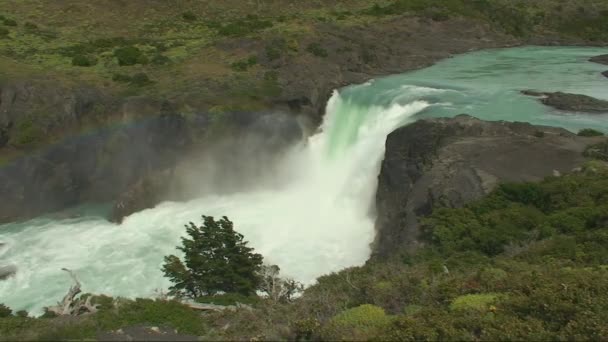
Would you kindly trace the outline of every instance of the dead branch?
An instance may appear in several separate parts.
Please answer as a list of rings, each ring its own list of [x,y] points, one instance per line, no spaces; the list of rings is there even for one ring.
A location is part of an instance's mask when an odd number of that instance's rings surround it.
[[[46,307],[47,311],[55,313],[57,315],[70,315],[74,316],[84,314],[88,314],[97,312],[97,304],[91,304],[92,297],[88,296],[84,301],[82,297],[76,298],[77,295],[81,293],[81,284],[73,272],[66,268],[62,268],[62,270],[68,272],[75,284],[69,288],[68,292],[64,297],[61,302],[59,302],[54,306]]]

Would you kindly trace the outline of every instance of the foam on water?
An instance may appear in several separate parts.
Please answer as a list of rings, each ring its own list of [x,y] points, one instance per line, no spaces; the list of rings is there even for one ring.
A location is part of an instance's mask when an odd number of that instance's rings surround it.
[[[0,265],[13,264],[19,268],[16,276],[0,283],[0,300],[16,310],[25,309],[40,313],[42,306],[53,304],[63,296],[71,282],[59,269],[63,267],[73,269],[82,281],[84,291],[133,297],[153,295],[156,289],[166,289],[169,284],[160,271],[164,256],[173,253],[185,231],[182,225],[190,221],[199,222],[200,215],[228,216],[235,223],[235,227],[268,262],[278,264],[284,274],[309,284],[320,275],[364,263],[370,253],[369,245],[374,237],[373,201],[379,164],[384,152],[385,137],[396,128],[419,117],[453,116],[465,112],[485,119],[523,121],[565,127],[572,130],[589,127],[608,132],[608,120],[605,116],[561,112],[545,107],[535,99],[520,95],[519,90],[532,88],[544,91],[568,91],[608,99],[608,81],[599,74],[606,67],[585,61],[591,56],[607,53],[606,49],[586,48],[526,48],[484,51],[449,59],[427,69],[371,81],[363,85],[348,87],[334,93],[327,105],[327,113],[319,133],[293,148],[277,169],[277,177],[289,180],[283,188],[245,192],[223,196],[208,196],[186,203],[166,203],[130,216],[118,227],[91,213],[70,219],[40,218],[23,223],[0,226],[0,241],[7,244],[0,248]]]

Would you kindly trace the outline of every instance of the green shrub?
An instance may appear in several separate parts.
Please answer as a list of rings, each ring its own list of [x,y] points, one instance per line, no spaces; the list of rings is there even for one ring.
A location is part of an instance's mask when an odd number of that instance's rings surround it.
[[[132,78],[131,76],[123,74],[115,74],[112,76],[112,80],[116,82],[127,83],[131,82]]]
[[[450,305],[450,309],[455,311],[462,310],[469,310],[486,311],[490,310],[491,306],[498,301],[499,297],[497,294],[471,294],[467,295],[460,296],[454,299]]]
[[[7,35],[11,32],[9,30],[3,27],[0,27],[0,37],[4,37],[9,36]]]
[[[145,86],[153,83],[145,73],[137,73],[132,76],[130,80],[130,84],[134,86],[139,87]]]
[[[265,20],[260,19],[255,15],[247,15],[246,17],[235,21],[224,24],[212,23],[208,23],[212,28],[216,28],[219,34],[223,36],[229,36],[233,37],[244,36],[273,26],[272,22]]]
[[[158,53],[151,59],[151,63],[155,65],[166,65],[171,63],[171,59],[170,58],[159,53]]]
[[[251,56],[246,59],[231,63],[231,68],[236,71],[245,71],[254,66],[258,63],[257,61],[257,57],[255,56]]]
[[[583,154],[586,157],[604,161],[608,161],[608,141],[605,141],[600,143],[591,145],[586,148]]]
[[[89,56],[82,55],[78,55],[74,57],[73,57],[71,62],[73,66],[77,66],[86,67],[94,66],[97,62],[98,61],[94,58]]]
[[[217,294],[212,296],[202,296],[195,299],[196,302],[203,303],[208,303],[218,305],[236,305],[237,303],[251,305],[256,304],[260,299],[256,296],[246,296],[241,294],[235,293],[225,293],[221,294]]]
[[[318,57],[322,57],[323,58],[328,57],[328,53],[319,43],[315,42],[311,43],[307,46],[307,51],[312,54]]]
[[[534,136],[538,138],[542,138],[545,137],[545,132],[543,131],[538,130],[534,132]]]
[[[349,309],[340,313],[332,318],[322,329],[322,334],[325,339],[330,340],[344,340],[348,341],[357,340],[368,340],[380,334],[382,330],[389,326],[391,322],[391,318],[386,314],[382,308],[369,304],[365,304],[355,308]]]
[[[122,47],[114,50],[114,55],[117,59],[119,65],[124,66],[129,66],[137,64],[147,64],[148,60],[144,53],[141,50],[134,46],[128,46]]]
[[[192,11],[188,11],[183,13],[182,14],[182,19],[184,19],[186,21],[194,21],[198,18],[197,17]]]
[[[24,28],[28,30],[33,31],[38,30],[38,26],[35,24],[30,22],[26,22],[24,25]]]
[[[6,17],[3,21],[4,25],[6,26],[10,26],[14,27],[17,26],[17,22],[15,20],[7,18]]]
[[[12,310],[8,307],[3,304],[0,304],[0,318],[4,317],[8,317],[11,316],[12,312]]]
[[[205,330],[202,319],[198,312],[189,308],[185,305],[175,301],[155,300],[138,298],[135,300],[118,300],[114,307],[99,311],[96,315],[95,319],[99,327],[104,330],[112,330],[138,324],[144,324],[156,326],[162,325],[171,327],[177,329],[178,333],[201,335]]]
[[[587,137],[604,136],[604,133],[593,129],[583,129],[579,131],[577,135],[580,136]]]

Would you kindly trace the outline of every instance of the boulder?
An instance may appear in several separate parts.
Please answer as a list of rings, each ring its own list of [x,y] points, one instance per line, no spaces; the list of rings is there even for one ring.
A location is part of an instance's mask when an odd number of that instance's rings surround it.
[[[7,265],[9,266],[0,266],[0,280],[5,280],[12,276],[16,274],[17,270],[16,266],[12,265]]]
[[[413,250],[419,245],[419,218],[429,214],[436,206],[460,207],[489,193],[501,182],[538,181],[549,175],[567,173],[587,160],[582,154],[587,145],[599,139],[580,137],[564,129],[533,125],[525,123],[497,121],[493,122],[483,121],[467,115],[461,115],[450,119],[431,119],[421,120],[392,132],[387,138],[385,156],[378,179],[376,198],[377,217],[376,224],[377,235],[373,250],[377,257],[387,256],[398,250]]]

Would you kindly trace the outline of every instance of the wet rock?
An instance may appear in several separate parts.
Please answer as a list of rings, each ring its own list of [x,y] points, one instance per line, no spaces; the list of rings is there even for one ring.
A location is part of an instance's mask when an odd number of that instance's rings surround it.
[[[566,173],[588,160],[582,154],[592,138],[579,137],[564,129],[532,125],[527,123],[492,122],[484,121],[465,115],[461,115],[451,119],[433,119],[421,120],[392,132],[387,138],[385,155],[379,176],[376,196],[377,218],[376,223],[377,235],[373,252],[378,257],[387,256],[401,249],[414,249],[418,246],[419,218],[429,214],[437,206],[460,207],[487,194],[501,182],[541,181],[546,176]],[[537,131],[545,132],[542,138],[537,137]]]
[[[608,77],[608,70],[603,72],[602,71],[602,75],[606,77]]]
[[[594,98],[589,96],[578,94],[573,94],[561,92],[541,92],[530,90],[520,91],[525,95],[539,97],[541,102],[546,105],[560,110],[576,112],[595,113],[608,113],[608,101]]]
[[[605,64],[608,65],[608,54],[603,54],[605,55],[601,55],[590,58],[590,61],[593,62],[601,64]]]
[[[16,266],[12,265],[7,265],[9,266],[0,266],[0,280],[5,280],[12,276],[13,276],[16,274],[17,270]]]

